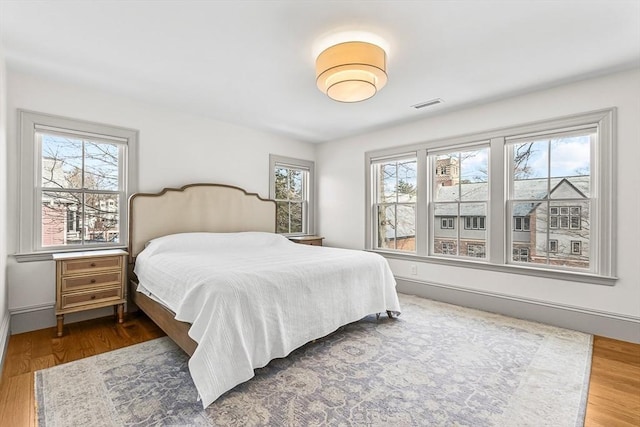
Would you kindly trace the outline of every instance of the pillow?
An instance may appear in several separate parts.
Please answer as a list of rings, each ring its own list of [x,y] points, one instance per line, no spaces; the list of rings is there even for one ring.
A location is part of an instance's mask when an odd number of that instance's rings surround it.
[[[272,247],[278,245],[291,243],[286,237],[274,233],[256,232],[219,233],[193,232],[187,233],[172,234],[153,239],[146,244],[145,249],[141,252],[147,252],[147,254],[164,252],[168,251],[177,252],[212,250],[225,250],[262,247]]]

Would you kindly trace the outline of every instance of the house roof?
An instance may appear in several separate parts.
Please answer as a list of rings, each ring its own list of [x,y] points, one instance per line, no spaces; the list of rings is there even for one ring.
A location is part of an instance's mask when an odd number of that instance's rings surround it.
[[[583,199],[589,194],[590,176],[576,176],[568,177],[551,178],[548,182],[547,178],[535,178],[515,181],[513,191],[516,198],[524,202],[513,203],[513,216],[527,216],[537,204],[536,200],[546,199],[550,187],[552,196],[566,184],[576,199]],[[462,183],[461,185],[443,186],[438,188],[435,200],[441,202],[454,202],[460,199],[459,193],[463,194],[461,202],[480,202],[478,203],[461,203],[460,208],[460,216],[485,216],[489,188],[487,183]],[[435,203],[435,216],[458,216],[457,203]],[[563,198],[567,198],[566,194]]]

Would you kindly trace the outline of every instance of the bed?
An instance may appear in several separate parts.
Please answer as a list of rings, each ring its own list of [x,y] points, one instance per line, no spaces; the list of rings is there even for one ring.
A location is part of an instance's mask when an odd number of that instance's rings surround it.
[[[131,300],[155,322],[190,356],[189,368],[204,408],[235,386],[253,377],[253,370],[266,365],[271,359],[283,357],[308,342],[333,332],[341,326],[378,313],[400,313],[394,278],[384,257],[368,252],[296,244],[275,233],[275,202],[232,186],[216,184],[191,184],[178,189],[166,189],[157,194],[134,194],[129,201],[129,249],[131,269]]]

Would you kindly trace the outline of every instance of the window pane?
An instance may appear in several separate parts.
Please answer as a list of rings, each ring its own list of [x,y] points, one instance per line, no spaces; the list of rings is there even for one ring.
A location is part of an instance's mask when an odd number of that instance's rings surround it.
[[[378,230],[378,248],[391,249],[395,249],[395,226],[396,222],[395,213],[395,204],[390,206],[378,206],[377,218]]]
[[[397,175],[398,179],[397,188],[397,198],[399,203],[415,202],[416,198],[417,172],[417,164],[416,160],[408,160],[408,161],[397,162]]]
[[[303,213],[304,211],[303,202],[276,201],[276,233],[304,233]]]
[[[513,177],[513,195],[514,199],[531,199],[535,200],[547,198],[548,189],[548,142],[544,140],[513,145],[513,155],[512,159]]]
[[[451,240],[437,239],[437,237],[434,241],[434,254],[451,255],[457,255],[457,244],[455,240]]]
[[[304,172],[300,170],[290,169],[289,172],[289,178],[290,182],[289,191],[289,200],[302,200],[304,196],[303,192],[304,178]]]
[[[469,251],[469,245],[473,245],[477,247],[471,249],[474,257],[481,258],[486,258],[485,251],[480,251],[478,247],[486,247],[487,232],[486,227],[487,203],[460,203],[460,215],[465,218],[465,228],[460,230],[460,237],[459,246],[461,255],[468,255]]]
[[[485,245],[481,244],[467,244],[467,256],[471,257],[480,258],[485,258],[486,254]]]
[[[117,144],[100,143],[85,141],[85,165],[84,188],[88,189],[117,191],[120,187],[119,182],[119,148]]]
[[[548,140],[545,139],[537,141],[532,141],[513,145],[513,166],[515,179],[547,178],[548,174]]]
[[[551,169],[550,173],[551,179],[551,198],[579,198],[590,197],[590,154],[591,150],[590,135],[585,135],[552,139],[550,143],[550,163]]]
[[[397,174],[397,162],[394,161],[377,165],[377,181],[378,185],[377,192],[377,203],[395,203],[397,200],[396,194]]]
[[[287,200],[288,190],[288,174],[289,170],[287,168],[277,167],[275,169],[275,199],[280,200]]]
[[[560,205],[560,211],[566,211],[575,215],[562,216],[558,228],[549,230],[549,238],[557,241],[557,252],[549,257],[549,264],[561,266],[588,269],[590,266],[589,247],[590,237],[590,203],[587,201],[566,201],[560,202],[552,201],[553,204]],[[574,250],[579,247],[581,250]]]
[[[435,218],[434,225],[434,238],[458,239],[457,238],[455,223],[459,223],[458,210],[458,203],[438,203],[434,205],[434,214]]]
[[[433,195],[433,223],[434,223],[431,247],[434,254],[469,256],[484,258],[486,250],[482,249],[486,244],[486,202],[489,196],[488,179],[488,165],[489,147],[484,147],[466,151],[456,151],[431,157],[433,168],[432,180],[436,183]],[[461,226],[458,231],[456,227],[446,228],[442,227],[442,217],[450,217]]]
[[[433,199],[440,202],[447,201],[455,201],[459,200],[459,187],[458,185],[460,180],[459,171],[459,153],[455,152],[455,153],[436,155],[435,176],[436,188]]]
[[[290,228],[290,233],[304,233],[303,224],[303,202],[290,202],[289,205],[291,219]]]
[[[511,213],[512,211],[512,217],[516,225],[511,233],[512,249],[513,256],[511,260],[518,262],[530,262],[529,254],[532,242],[532,236],[530,232],[530,226],[532,223],[532,215],[535,211],[537,204],[517,202],[512,204]],[[521,227],[517,227],[518,223]]]
[[[289,233],[289,223],[290,219],[289,210],[289,202],[283,201],[276,201],[276,233]]]
[[[101,243],[108,242],[115,243],[120,242],[119,235],[119,218],[118,195],[114,194],[105,194],[85,193],[85,199],[86,243]]]
[[[83,223],[82,218],[82,196],[78,193],[54,192],[43,192],[42,197],[41,234],[43,247],[70,245],[81,244]]]
[[[82,142],[81,140],[53,134],[37,134],[41,137],[42,157],[42,186],[48,188],[70,189],[71,188],[78,189],[82,187]]]
[[[529,260],[518,259],[519,262],[529,262],[539,264],[589,269],[589,259],[588,248],[590,236],[589,223],[589,201],[583,201],[552,201],[553,205],[547,208],[548,202],[532,205],[528,203],[514,203],[512,209],[513,214],[521,214],[530,208],[530,231],[513,231],[511,237],[514,254],[518,248],[529,248]],[[579,254],[572,250],[578,247],[571,242],[579,242],[582,250]],[[572,212],[580,215],[561,215]]]
[[[396,249],[406,251],[415,251],[415,228],[416,218],[414,205],[398,205],[396,213],[397,217],[396,238]]]
[[[483,201],[488,199],[488,161],[489,147],[482,149],[460,153],[460,160],[461,166],[460,171],[461,187],[460,201]]]

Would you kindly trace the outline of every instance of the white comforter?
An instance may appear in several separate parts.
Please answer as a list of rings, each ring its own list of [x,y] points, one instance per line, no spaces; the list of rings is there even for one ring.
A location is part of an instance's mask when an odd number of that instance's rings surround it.
[[[400,312],[394,277],[385,259],[379,255],[362,251],[307,246],[290,242],[285,237],[269,233],[246,232],[242,233],[188,233],[167,236],[151,241],[137,257],[135,271],[142,287],[176,313],[176,320],[192,323],[189,334],[199,345],[189,362],[190,371],[204,406],[208,406],[225,392],[254,376],[254,368],[264,367],[272,359],[282,357],[308,342],[331,333],[341,326],[360,319],[367,315],[387,311]]]

